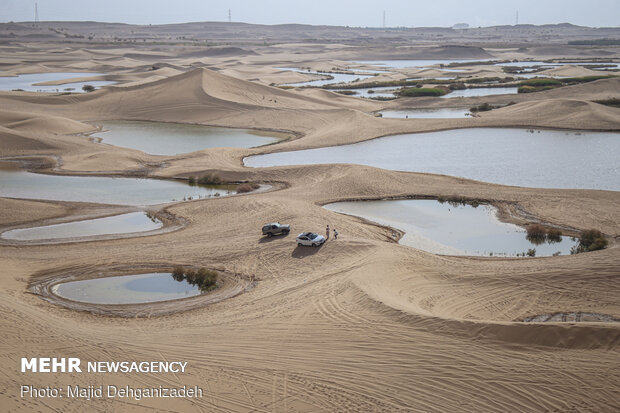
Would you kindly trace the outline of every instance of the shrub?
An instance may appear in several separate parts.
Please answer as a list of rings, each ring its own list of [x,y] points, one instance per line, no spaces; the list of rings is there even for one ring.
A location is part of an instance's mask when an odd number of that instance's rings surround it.
[[[214,173],[211,173],[198,178],[197,183],[203,185],[218,185],[222,184],[222,180],[218,175]]]
[[[528,249],[527,254],[527,256],[531,257],[535,257],[536,253],[536,249]]]
[[[495,106],[491,105],[488,103],[483,103],[483,104],[469,108],[470,112],[476,112],[489,111],[496,108]]]
[[[183,281],[184,277],[185,270],[184,269],[182,266],[177,266],[173,269],[172,273],[172,277],[177,281]]]
[[[241,184],[236,188],[236,192],[239,193],[247,193],[257,189],[261,186],[260,185],[256,183],[251,182],[249,183],[245,183]]]
[[[520,83],[521,86],[531,86],[535,87],[550,86],[558,86],[562,84],[561,80],[550,78],[535,78],[533,79],[525,80]]]
[[[436,88],[413,88],[404,88],[398,92],[397,92],[399,96],[411,97],[426,96],[441,96],[447,93],[444,89]]]
[[[196,284],[196,271],[195,271],[191,269],[187,269],[184,274],[185,278],[186,281],[191,284],[194,285]]]
[[[95,87],[91,85],[87,84],[85,85],[83,85],[82,90],[86,92],[91,92],[95,90]]]
[[[599,231],[594,229],[586,230],[581,232],[579,239],[578,252],[586,252],[598,250],[603,249],[608,245],[608,242],[604,235]]]
[[[562,241],[562,234],[560,230],[554,229],[549,229],[546,236],[549,243],[560,242]]]
[[[196,274],[196,283],[199,287],[203,291],[208,289],[212,287],[216,284],[218,276],[217,272],[204,268],[200,268]]]
[[[596,80],[605,79],[613,77],[614,76],[606,75],[592,75],[590,76],[579,77],[573,78],[568,78],[562,79],[564,83],[586,83],[591,82]]]
[[[596,100],[593,102],[600,104],[613,107],[620,107],[620,98],[609,98],[611,99],[601,100]]]
[[[181,281],[186,280],[191,285],[199,287],[202,292],[212,289],[217,284],[218,274],[216,271],[209,270],[203,267],[197,271],[190,269],[186,270],[181,266],[176,266],[171,274],[176,281]]]
[[[189,185],[196,185],[197,181],[197,177],[193,176],[192,176],[188,178],[188,181]]]
[[[527,232],[526,238],[531,242],[538,245],[544,242],[546,238],[547,234],[546,229],[542,225],[538,224],[529,224],[526,229],[526,234]]]

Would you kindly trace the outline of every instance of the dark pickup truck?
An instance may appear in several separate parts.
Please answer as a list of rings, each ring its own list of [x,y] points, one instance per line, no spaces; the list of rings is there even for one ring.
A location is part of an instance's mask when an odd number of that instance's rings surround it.
[[[287,235],[290,231],[290,225],[286,224],[287,225],[283,225],[278,222],[273,223],[267,224],[262,227],[262,234],[271,237],[275,235],[282,234]]]

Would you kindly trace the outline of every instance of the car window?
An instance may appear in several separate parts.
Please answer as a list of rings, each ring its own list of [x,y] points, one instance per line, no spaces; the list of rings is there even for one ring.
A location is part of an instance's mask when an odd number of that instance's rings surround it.
[[[317,234],[316,234],[312,233],[314,234],[309,234],[309,238],[311,239],[315,239],[317,236]]]

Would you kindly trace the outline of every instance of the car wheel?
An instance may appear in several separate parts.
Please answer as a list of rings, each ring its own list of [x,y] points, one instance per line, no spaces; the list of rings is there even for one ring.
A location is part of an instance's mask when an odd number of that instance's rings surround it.
[[[315,247],[318,245],[315,243],[313,243],[312,246]]]
[[[290,231],[287,230],[283,231],[284,236],[285,235],[288,235],[290,233],[288,232]]]
[[[298,243],[299,248],[300,247],[303,246],[302,243]]]
[[[272,237],[273,235],[270,231],[267,235],[268,237]]]

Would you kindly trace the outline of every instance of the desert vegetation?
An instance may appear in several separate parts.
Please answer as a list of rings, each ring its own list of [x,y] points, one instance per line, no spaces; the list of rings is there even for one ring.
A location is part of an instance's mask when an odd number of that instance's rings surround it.
[[[215,271],[207,269],[203,267],[197,270],[187,269],[181,266],[176,266],[172,272],[172,276],[175,280],[180,282],[185,281],[194,286],[198,286],[202,293],[208,291],[215,287],[218,279],[218,273]]]
[[[525,80],[519,83],[518,93],[526,93],[535,92],[552,89],[558,87],[590,82],[598,80],[605,79],[612,77],[608,75],[595,75],[593,76],[588,76],[558,79],[548,78],[537,78]]]
[[[579,238],[579,242],[576,246],[571,249],[571,254],[575,254],[583,252],[587,252],[599,250],[606,248],[608,244],[608,242],[604,235],[599,231],[595,229],[588,230],[581,231]]]
[[[257,189],[261,186],[257,183],[253,182],[245,182],[240,184],[235,187],[235,183],[229,182],[224,181],[218,174],[214,173],[209,173],[202,176],[190,176],[188,179],[188,183],[193,186],[198,185],[217,186],[224,185],[228,186],[224,189],[231,191],[234,189],[237,193],[247,193]],[[219,196],[219,194],[215,194],[215,196]]]
[[[596,103],[608,106],[615,107],[620,107],[620,98],[609,98],[611,99],[599,100],[595,100],[594,103]]]
[[[534,244],[539,245],[545,242],[551,243],[562,242],[562,235],[561,231],[553,228],[549,229],[540,224],[531,224],[526,227],[526,239]]]
[[[236,189],[237,194],[238,193],[247,193],[257,189],[261,186],[260,185],[254,182],[246,182],[248,183],[243,183],[239,185]]]
[[[397,92],[398,96],[407,97],[432,96],[436,96],[436,97],[445,95],[447,92],[442,88],[420,88],[411,87],[405,88]]]
[[[464,206],[469,205],[476,208],[480,205],[480,201],[473,199],[467,198],[457,195],[453,195],[449,196],[440,196],[436,199],[440,204],[447,203],[454,207],[460,206]]]

